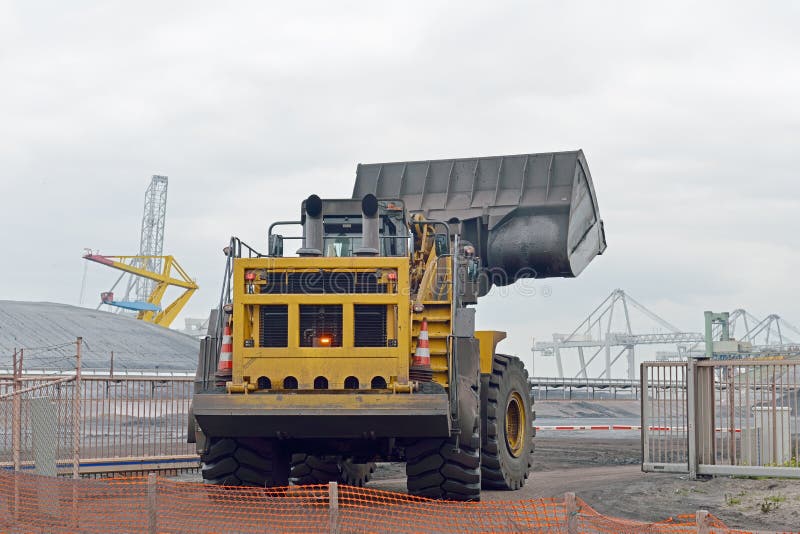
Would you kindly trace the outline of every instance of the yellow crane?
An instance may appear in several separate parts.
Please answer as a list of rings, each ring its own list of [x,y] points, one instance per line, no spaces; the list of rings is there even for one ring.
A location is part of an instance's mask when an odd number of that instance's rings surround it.
[[[115,301],[113,291],[101,292],[102,303],[138,312],[137,319],[156,324],[165,327],[169,326],[199,287],[171,255],[163,256],[111,256],[89,253],[83,256],[84,259],[102,264],[123,271],[132,275],[142,277],[157,282],[146,301]],[[166,307],[162,307],[162,300],[168,287],[175,287],[184,289],[182,294]],[[162,264],[161,272],[151,271],[141,266],[148,265],[149,260],[160,259]]]

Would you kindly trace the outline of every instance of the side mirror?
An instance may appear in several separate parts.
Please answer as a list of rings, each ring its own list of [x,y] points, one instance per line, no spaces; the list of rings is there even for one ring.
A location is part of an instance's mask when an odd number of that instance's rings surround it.
[[[268,246],[269,256],[276,257],[283,257],[283,236],[274,234],[269,236],[269,241]]]

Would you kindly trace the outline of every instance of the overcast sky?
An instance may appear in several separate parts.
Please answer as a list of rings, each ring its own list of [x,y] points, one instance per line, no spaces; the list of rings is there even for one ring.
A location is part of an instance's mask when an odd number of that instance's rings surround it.
[[[793,2],[712,3],[574,2],[477,2],[470,5],[435,2],[224,2],[0,2],[0,251],[0,299],[79,303],[85,246],[109,255],[137,252],[144,191],[153,173],[170,176],[164,252],[175,256],[202,287],[183,316],[203,317],[217,299],[224,265],[221,249],[232,234],[262,248],[270,221],[297,218],[300,200],[312,192],[329,197],[350,196],[357,163],[583,149],[592,172],[609,247],[578,279],[531,281],[534,298],[511,290],[481,300],[478,326],[509,331],[504,349],[530,360],[531,337],[547,340],[553,332],[568,332],[614,288],[621,287],[683,329],[700,331],[703,309],[722,311],[743,307],[760,317],[774,312],[800,324],[797,272],[800,267],[800,99],[800,4]],[[88,267],[85,304],[90,306],[117,276],[99,265]],[[536,361],[537,375],[554,371],[552,360]]]

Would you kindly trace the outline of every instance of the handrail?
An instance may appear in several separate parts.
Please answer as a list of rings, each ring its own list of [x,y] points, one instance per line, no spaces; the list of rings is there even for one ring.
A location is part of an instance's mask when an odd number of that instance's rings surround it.
[[[273,233],[273,229],[278,226],[300,225],[302,228],[302,221],[276,221],[271,224],[268,228],[268,232],[267,241],[269,247]],[[285,240],[302,240],[304,236],[280,236]],[[271,249],[270,252],[271,255]]]
[[[451,332],[455,324],[455,313],[457,306],[457,278],[456,274],[458,246],[458,235],[452,235],[449,223],[444,221],[428,219],[420,219],[411,221],[412,225],[426,225],[434,226],[439,225],[445,228],[445,240],[449,248],[447,252],[436,257],[436,269],[440,258],[451,257],[451,279],[450,286],[451,316],[450,320]],[[453,429],[459,429],[458,420],[458,380],[457,359],[453,351],[454,344],[452,332],[447,338],[448,352],[450,359],[448,367],[448,376],[450,404],[450,417]],[[436,244],[436,237],[444,234],[434,231],[434,248]],[[454,240],[450,242],[451,235]]]
[[[259,258],[265,256],[233,235],[230,239],[229,246],[223,249],[226,255],[226,262],[218,308],[217,319],[214,331],[216,346],[216,354],[219,355],[222,343],[222,332],[224,324],[225,305],[232,303],[232,291],[233,259],[242,257],[242,252],[246,251],[248,258]]]

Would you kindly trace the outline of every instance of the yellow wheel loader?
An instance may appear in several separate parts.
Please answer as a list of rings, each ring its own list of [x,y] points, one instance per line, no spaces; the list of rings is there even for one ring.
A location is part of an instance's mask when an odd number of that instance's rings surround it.
[[[478,501],[481,489],[518,489],[528,477],[533,449],[534,417],[527,374],[520,359],[495,352],[504,332],[475,331],[475,304],[494,286],[509,285],[522,278],[574,277],[607,247],[592,180],[582,151],[358,165],[352,199],[322,199],[313,194],[302,202],[299,220],[273,222],[269,228],[265,254],[234,238],[225,249],[227,261],[220,303],[201,348],[189,432],[201,455],[203,479],[212,484],[271,486],[339,482],[361,486],[368,481],[377,461],[405,461],[409,494],[438,498]],[[283,254],[292,238],[300,241],[295,255]]]

